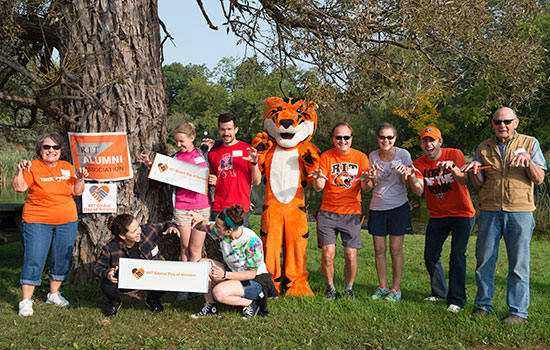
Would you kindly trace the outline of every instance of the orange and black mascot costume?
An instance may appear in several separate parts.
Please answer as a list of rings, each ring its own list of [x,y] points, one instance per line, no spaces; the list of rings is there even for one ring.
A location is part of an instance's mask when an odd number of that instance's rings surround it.
[[[317,129],[317,117],[314,103],[295,99],[272,97],[267,99],[263,119],[264,132],[257,134],[251,144],[259,151],[265,177],[266,191],[261,220],[261,237],[263,242],[265,261],[268,271],[272,274],[273,282],[280,293],[283,287],[287,288],[286,295],[305,296],[314,295],[308,283],[308,273],[306,267],[306,254],[308,235],[308,227],[305,207],[304,188],[311,180],[310,174],[318,165],[320,151],[316,146],[309,142]],[[283,269],[280,261],[281,249],[283,250]]]

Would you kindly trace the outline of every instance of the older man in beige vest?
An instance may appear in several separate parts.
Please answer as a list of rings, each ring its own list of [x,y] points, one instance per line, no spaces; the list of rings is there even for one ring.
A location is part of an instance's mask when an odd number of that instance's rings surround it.
[[[529,303],[529,280],[530,242],[535,223],[533,215],[534,205],[534,184],[542,184],[547,166],[538,141],[533,137],[520,134],[515,131],[519,123],[516,113],[511,108],[500,108],[493,114],[492,123],[495,135],[479,145],[473,161],[465,166],[463,170],[473,169],[474,174],[471,178],[474,185],[479,188],[478,205],[480,212],[478,223],[478,237],[476,247],[476,274],[477,292],[475,300],[477,307],[473,312],[473,316],[483,316],[493,312],[494,307],[491,301],[494,295],[495,269],[498,253],[500,238],[504,237],[508,258],[509,271],[507,281],[507,304],[509,308],[508,316],[501,321],[507,324],[526,323]],[[488,169],[478,170],[482,166],[489,166]]]

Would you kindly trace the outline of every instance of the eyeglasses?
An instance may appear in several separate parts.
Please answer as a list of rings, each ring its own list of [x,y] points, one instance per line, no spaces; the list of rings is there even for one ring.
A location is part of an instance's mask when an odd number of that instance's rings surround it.
[[[499,124],[504,123],[506,125],[510,125],[515,119],[509,119],[497,120],[493,119],[492,122],[495,125],[501,125]]]
[[[341,141],[342,139],[347,141],[351,139],[352,136],[347,135],[345,136],[334,136],[335,139]]]
[[[377,137],[381,140],[393,140],[395,137],[395,135],[389,136],[384,136],[380,135]]]
[[[45,150],[49,150],[53,148],[55,150],[60,150],[61,148],[61,146],[59,145],[42,145],[42,149]]]

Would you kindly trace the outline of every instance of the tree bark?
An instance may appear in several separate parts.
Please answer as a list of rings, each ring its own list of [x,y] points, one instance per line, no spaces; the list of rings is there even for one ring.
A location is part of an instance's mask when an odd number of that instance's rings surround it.
[[[117,197],[118,213],[131,213],[140,223],[159,222],[170,218],[170,203],[167,186],[147,179],[147,169],[135,160],[142,151],[148,154],[156,152],[165,153],[167,95],[161,68],[160,50],[161,44],[157,0],[100,0],[96,1],[80,0],[66,0],[62,7],[63,15],[60,62],[68,70],[67,78],[79,80],[77,84],[67,82],[62,93],[66,95],[87,96],[86,100],[74,100],[62,106],[66,115],[75,117],[75,123],[67,124],[67,130],[78,132],[127,132],[128,142],[135,178],[117,182]],[[103,245],[112,237],[106,225],[109,214],[80,214],[79,231],[75,245],[71,278],[75,285],[83,285],[93,279],[92,268]],[[163,239],[161,250],[164,256],[173,257],[174,251],[179,252],[179,242],[176,237],[167,237],[168,243]]]

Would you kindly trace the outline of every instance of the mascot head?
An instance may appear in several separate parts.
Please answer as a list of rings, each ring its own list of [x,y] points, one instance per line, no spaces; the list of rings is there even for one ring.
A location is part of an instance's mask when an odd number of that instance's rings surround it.
[[[309,141],[315,133],[317,125],[317,116],[315,111],[316,103],[302,100],[286,98],[270,97],[264,101],[267,105],[264,111],[263,122],[264,131],[281,147],[286,148],[292,148],[303,142]]]

